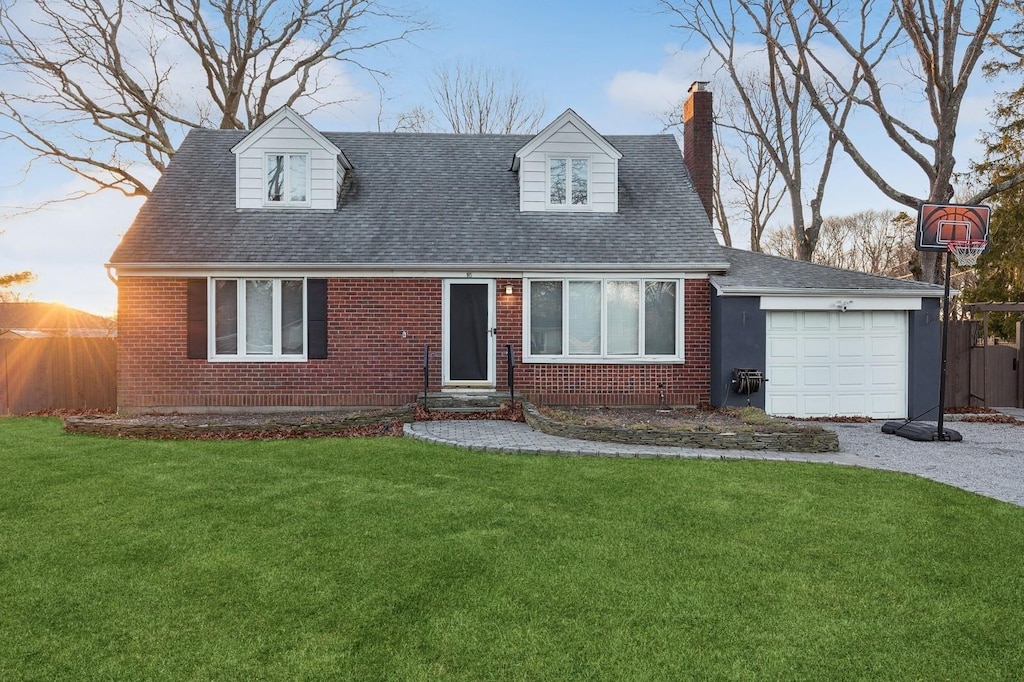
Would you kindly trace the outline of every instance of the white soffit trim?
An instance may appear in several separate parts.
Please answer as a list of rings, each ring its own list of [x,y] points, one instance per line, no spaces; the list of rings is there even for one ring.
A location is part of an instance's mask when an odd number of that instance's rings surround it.
[[[860,288],[845,288],[786,289],[782,287],[740,287],[723,285],[722,281],[716,281],[718,274],[712,276],[712,285],[717,295],[724,297],[747,297],[806,298],[837,297],[894,298],[941,298],[944,290],[941,286],[926,287],[882,289]],[[958,295],[961,291],[951,288],[950,295]]]
[[[231,152],[237,155],[246,151],[283,120],[287,119],[296,125],[311,139],[318,143],[324,150],[333,155],[343,155],[342,150],[332,143],[326,137],[307,122],[303,117],[286,105],[279,109],[232,148]],[[344,163],[348,163],[347,157]]]
[[[517,169],[519,159],[533,152],[549,138],[558,131],[568,122],[574,123],[588,139],[602,150],[607,155],[616,160],[621,159],[623,155],[588,123],[570,108],[565,111],[551,123],[534,136],[530,141],[516,152],[512,171]]]
[[[760,309],[768,311],[819,310],[861,311],[918,310],[922,309],[922,300],[920,296],[916,297],[903,296],[895,297],[872,297],[858,296],[847,293],[846,295],[828,296],[765,296],[760,298]]]

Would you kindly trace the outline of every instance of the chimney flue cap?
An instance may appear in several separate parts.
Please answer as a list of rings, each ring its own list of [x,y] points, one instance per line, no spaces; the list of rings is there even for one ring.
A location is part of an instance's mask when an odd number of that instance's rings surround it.
[[[709,89],[709,82],[705,81],[696,81],[691,84],[689,91],[690,93],[708,91]]]

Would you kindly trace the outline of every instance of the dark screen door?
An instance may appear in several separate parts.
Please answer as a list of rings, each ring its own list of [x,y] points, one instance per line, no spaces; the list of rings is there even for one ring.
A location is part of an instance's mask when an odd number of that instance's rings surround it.
[[[452,283],[450,287],[449,354],[449,373],[451,381],[488,381],[488,285],[484,283],[460,284]]]

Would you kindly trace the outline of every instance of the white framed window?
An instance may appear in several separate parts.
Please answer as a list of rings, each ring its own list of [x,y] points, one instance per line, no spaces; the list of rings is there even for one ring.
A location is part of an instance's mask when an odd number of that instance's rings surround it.
[[[548,184],[547,201],[549,206],[569,208],[586,208],[590,206],[590,157],[558,156],[548,156],[547,161]]]
[[[266,153],[265,158],[265,186],[264,201],[265,205],[300,206],[309,205],[309,155],[305,153]]]
[[[282,361],[300,361],[306,359],[306,292],[305,280],[300,278],[275,279],[267,278],[214,278],[210,280],[209,311],[209,356],[211,360]]]
[[[682,302],[683,280],[677,279],[622,277],[590,277],[556,278],[539,277],[525,280],[524,311],[524,360],[534,362],[570,362],[589,361],[612,362],[651,361],[679,361],[683,359],[682,330]]]

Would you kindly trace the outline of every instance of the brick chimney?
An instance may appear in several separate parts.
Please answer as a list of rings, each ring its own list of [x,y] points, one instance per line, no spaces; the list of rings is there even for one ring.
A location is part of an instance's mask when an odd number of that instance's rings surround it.
[[[714,184],[713,179],[713,116],[712,93],[708,88],[708,82],[694,82],[689,89],[689,95],[684,105],[683,116],[683,150],[684,162],[689,170],[693,183],[710,219],[712,215]]]

